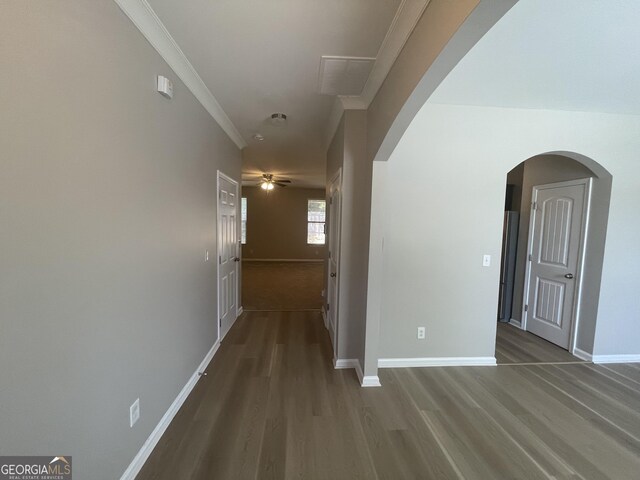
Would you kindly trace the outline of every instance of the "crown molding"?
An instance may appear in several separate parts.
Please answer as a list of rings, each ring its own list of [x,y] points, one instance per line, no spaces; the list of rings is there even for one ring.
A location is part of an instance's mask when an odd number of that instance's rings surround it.
[[[325,139],[325,150],[328,150],[339,125],[340,121],[345,110],[366,110],[373,100],[426,8],[431,0],[402,0],[376,56],[376,60],[362,92],[359,96],[338,96],[334,105],[327,124]]]
[[[247,144],[225,112],[174,39],[146,0],[113,0],[128,17],[190,91],[237,146],[240,149],[246,148]]]

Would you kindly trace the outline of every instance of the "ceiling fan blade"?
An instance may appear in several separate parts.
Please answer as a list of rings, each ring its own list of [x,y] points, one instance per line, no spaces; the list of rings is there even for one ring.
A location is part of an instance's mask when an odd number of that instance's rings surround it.
[[[274,181],[273,184],[274,184],[281,187],[285,187],[288,185],[286,184],[278,181]]]
[[[285,179],[278,179],[277,182],[284,183],[292,183],[291,180]]]

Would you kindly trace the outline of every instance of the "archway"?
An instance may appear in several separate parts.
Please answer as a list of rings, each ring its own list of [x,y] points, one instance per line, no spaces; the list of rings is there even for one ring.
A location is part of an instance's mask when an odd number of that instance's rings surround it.
[[[500,301],[498,316],[500,322],[537,333],[582,359],[589,359],[593,349],[612,180],[611,174],[594,160],[572,152],[550,152],[529,158],[512,169],[507,175],[507,187],[505,204],[505,224],[501,270]],[[541,205],[534,206],[532,197],[542,185],[559,188],[571,188],[583,181],[585,186],[583,229],[577,242],[569,246],[569,237],[547,231],[557,246],[566,241],[568,263],[573,255],[577,264],[567,268],[577,272],[564,272],[563,266],[552,267],[555,278],[546,284],[530,280],[535,270],[538,243],[534,252],[534,217],[542,218]],[[496,356],[499,363],[504,363],[573,360],[569,356],[532,337],[524,337],[521,333],[498,325]],[[541,316],[542,327],[552,330],[548,336],[532,327],[532,319]],[[575,223],[581,212],[581,205],[573,205],[573,210],[568,210]],[[538,295],[548,294],[551,299],[534,306]],[[563,328],[566,335],[566,343],[556,338]],[[563,317],[562,310],[564,304],[568,308]],[[563,221],[559,216],[557,222]],[[540,313],[542,307],[546,312]]]

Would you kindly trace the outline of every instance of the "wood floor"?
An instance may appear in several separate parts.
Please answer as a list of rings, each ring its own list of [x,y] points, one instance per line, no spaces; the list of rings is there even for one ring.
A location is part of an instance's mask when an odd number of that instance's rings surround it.
[[[567,351],[531,333],[522,330],[509,324],[503,323],[498,323],[497,331],[496,352],[497,364],[539,363],[581,362],[581,360],[571,354]]]
[[[306,479],[348,480],[357,479],[636,479],[640,478],[640,368],[636,365],[595,366],[590,364],[526,365],[502,365],[495,367],[465,367],[386,369],[380,371],[383,388],[360,389],[354,370],[333,370],[328,336],[319,314],[312,312],[248,312],[241,317],[225,339],[208,370],[174,420],[137,479]]]

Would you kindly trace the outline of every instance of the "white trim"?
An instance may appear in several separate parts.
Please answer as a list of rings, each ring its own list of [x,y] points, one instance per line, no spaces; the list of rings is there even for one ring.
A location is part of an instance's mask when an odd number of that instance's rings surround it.
[[[339,342],[340,318],[340,312],[339,308],[341,295],[340,291],[341,279],[342,209],[342,167],[339,167],[328,183],[328,191],[326,199],[329,207],[329,215],[326,219],[329,226],[329,236],[325,239],[326,249],[326,289],[327,295],[324,301],[325,307],[330,300],[331,284],[330,268],[331,266],[331,261],[330,254],[335,259],[337,274],[335,279],[336,297],[333,305],[329,304],[333,311],[327,315],[330,328],[331,337],[334,356],[337,355]],[[333,205],[332,197],[336,193],[338,200],[338,206]],[[336,232],[331,232],[332,219],[335,219]],[[335,238],[337,245],[331,245],[331,238]],[[334,319],[335,326],[331,326],[331,315]],[[331,247],[335,248],[333,252],[329,251]]]
[[[378,376],[364,376],[361,365],[359,360],[357,359],[355,368],[361,387],[382,387]]]
[[[320,263],[324,261],[324,259],[316,259],[318,258],[310,259],[274,259],[252,258],[242,258],[243,262],[247,261],[248,262],[300,262],[309,263],[311,262],[316,263]]]
[[[575,349],[574,347],[573,355],[582,360],[588,361],[589,362],[593,361],[593,358],[592,354],[582,350],[576,347]]]
[[[323,305],[321,309],[321,313],[323,318],[323,322],[326,329],[328,329],[328,319],[327,314],[325,308],[326,302],[327,301],[323,302]]]
[[[236,318],[240,317],[244,311],[243,306],[240,306],[237,310],[237,316]]]
[[[142,446],[139,451],[123,474],[120,480],[134,480],[137,475],[140,471],[171,422],[201,377],[200,373],[205,371],[220,346],[220,342],[216,341],[201,363],[170,406],[152,432]]]
[[[216,186],[216,256],[221,257],[220,235],[222,231],[221,227],[220,210],[220,180],[224,179],[235,186],[236,210],[236,219],[239,218],[240,205],[237,200],[241,198],[239,182],[230,177],[217,169]],[[229,327],[223,336],[221,329],[220,294],[220,260],[215,263],[216,267],[216,289],[218,301],[217,304],[217,316],[216,321],[218,332],[218,338],[221,341],[231,329],[239,316],[237,307],[235,317],[231,322]],[[240,267],[239,262],[235,262],[236,296],[236,306],[239,305],[241,283],[240,282]],[[241,247],[238,241],[236,244],[236,256],[240,256]],[[240,222],[237,222],[237,238],[240,238]]]
[[[592,358],[593,363],[599,364],[622,363],[640,363],[640,354],[622,354],[618,355],[593,355]]]
[[[375,376],[365,376],[361,378],[361,387],[380,387],[382,386],[380,382],[379,378],[376,374]]]
[[[378,360],[378,368],[385,368],[423,367],[461,366],[495,366],[497,362],[495,357],[486,356],[488,357],[438,357],[416,358],[383,358]]]
[[[113,0],[117,4],[165,61],[168,65],[236,145],[240,149],[246,148],[247,144],[218,102],[167,29],[146,0]]]
[[[523,329],[523,327],[521,321],[516,319],[511,318],[509,322],[507,322],[511,325],[515,326],[516,328]]]
[[[592,177],[580,179],[537,185],[532,186],[532,203],[537,201],[538,191],[544,189],[580,185],[585,185],[585,194],[583,206],[583,215],[580,236],[579,249],[575,276],[576,280],[573,310],[572,309],[571,328],[569,342],[569,352],[575,355],[578,331],[580,319],[580,306],[582,298],[583,282],[583,277],[582,273],[584,269],[586,247],[590,213],[591,209],[592,181]],[[525,266],[525,277],[523,293],[521,329],[527,330],[528,312],[524,309],[529,300],[529,292],[531,280],[531,261],[527,260]],[[537,213],[537,208],[530,216],[527,248],[526,253],[527,257],[532,254],[534,229]]]
[[[357,359],[338,359],[334,357],[333,361],[334,369],[347,369],[358,368],[359,360]]]

